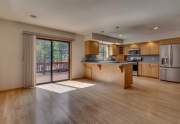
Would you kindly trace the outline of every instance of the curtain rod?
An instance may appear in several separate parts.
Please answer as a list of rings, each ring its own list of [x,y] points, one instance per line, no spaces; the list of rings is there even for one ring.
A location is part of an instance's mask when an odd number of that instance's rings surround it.
[[[27,31],[23,31],[23,35],[24,34],[36,35],[38,39],[39,38],[43,38],[48,39],[57,40],[70,41],[74,41],[75,39],[74,38],[62,36],[52,35],[41,33],[33,32]]]

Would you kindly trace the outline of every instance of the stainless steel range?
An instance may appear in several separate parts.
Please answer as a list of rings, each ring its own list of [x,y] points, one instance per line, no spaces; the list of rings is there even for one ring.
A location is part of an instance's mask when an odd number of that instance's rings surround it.
[[[126,60],[129,62],[133,62],[133,76],[137,76],[138,74],[138,62],[142,61],[142,57],[140,55],[140,49],[130,49],[128,53],[128,55]]]

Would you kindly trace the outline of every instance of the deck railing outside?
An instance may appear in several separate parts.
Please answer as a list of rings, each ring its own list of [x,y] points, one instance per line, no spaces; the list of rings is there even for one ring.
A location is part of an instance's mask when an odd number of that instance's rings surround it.
[[[54,71],[59,72],[65,72],[69,71],[69,65],[68,67],[69,63],[70,62],[53,62],[53,73]],[[36,67],[36,71],[37,73],[41,73],[50,72],[51,70],[51,63],[37,63]]]

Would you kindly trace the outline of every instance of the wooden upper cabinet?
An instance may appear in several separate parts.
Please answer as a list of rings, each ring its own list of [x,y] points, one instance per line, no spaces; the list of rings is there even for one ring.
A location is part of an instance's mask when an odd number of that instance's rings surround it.
[[[159,55],[159,42],[146,42],[148,43],[143,43],[139,46],[141,46],[141,55]]]
[[[129,47],[129,45],[125,45],[124,48],[124,55],[128,55]]]
[[[131,44],[130,46],[129,44],[129,49],[136,49],[140,48],[140,45],[138,44]]]
[[[162,45],[175,44],[180,44],[180,38],[171,38],[169,39],[159,40],[161,46]]]
[[[93,55],[91,54],[95,55],[98,55],[99,53],[99,42],[98,41],[88,40],[89,41],[85,41],[85,54],[88,55]]]
[[[180,38],[173,38],[172,40],[171,38],[171,43],[174,44],[180,44]]]
[[[160,52],[159,51],[160,47],[159,42],[151,42],[153,43],[149,43],[150,47],[150,54],[153,55],[159,55]]]
[[[117,53],[116,60],[120,62],[123,61],[124,61],[124,46],[122,45],[117,45]]]
[[[118,46],[114,44],[110,44],[112,45],[109,45],[109,55],[118,55]]]
[[[117,50],[118,56],[119,54],[122,55],[124,54],[124,46],[122,45],[117,45]]]
[[[149,55],[150,53],[149,45],[147,43],[143,43],[142,45],[141,43],[141,50],[140,48],[141,52],[141,55]]]
[[[171,44],[171,40],[165,39],[167,40],[161,40],[159,41],[160,45],[166,45]]]
[[[124,48],[124,55],[128,55],[129,48],[130,49],[140,49],[141,51],[141,55],[159,55],[159,45],[160,47],[159,42],[148,42],[146,43],[138,43],[140,44],[136,43],[138,44],[125,45]]]
[[[128,51],[131,49],[136,49],[140,48],[140,45],[138,44],[133,44],[129,45],[124,45],[124,55],[128,55]]]

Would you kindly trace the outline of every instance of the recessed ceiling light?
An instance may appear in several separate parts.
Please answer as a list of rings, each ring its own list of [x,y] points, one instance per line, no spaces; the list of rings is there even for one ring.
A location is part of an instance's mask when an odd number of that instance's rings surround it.
[[[33,18],[37,18],[37,16],[33,14],[31,14],[30,17]]]
[[[104,31],[101,31],[101,33],[104,33]]]
[[[160,27],[157,26],[153,27],[153,30],[158,30],[159,28]]]
[[[118,26],[116,26],[117,31],[120,27]]]

